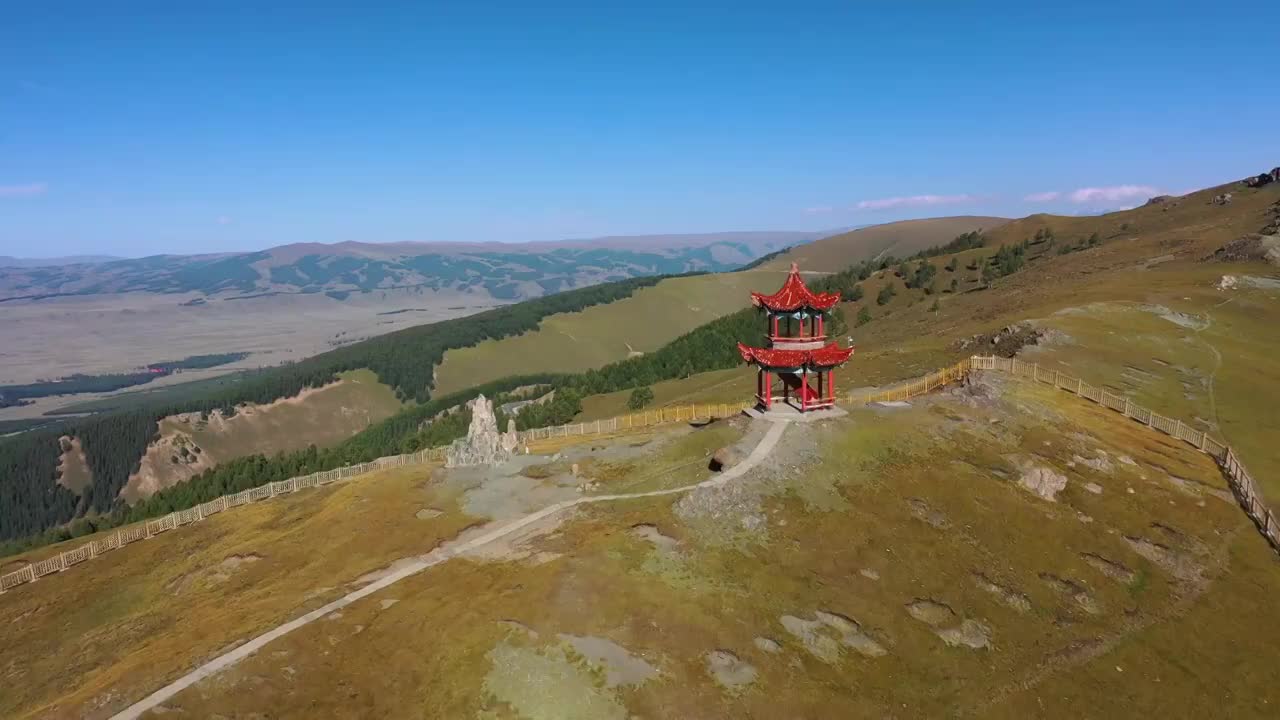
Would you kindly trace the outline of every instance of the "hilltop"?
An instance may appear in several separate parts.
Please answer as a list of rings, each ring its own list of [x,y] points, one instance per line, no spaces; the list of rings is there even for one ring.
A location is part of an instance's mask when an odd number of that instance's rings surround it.
[[[977,216],[955,216],[901,221],[875,225],[825,237],[783,252],[760,265],[764,269],[785,270],[793,261],[805,269],[816,270],[840,269],[867,260],[877,260],[889,256],[906,257],[926,249],[943,244],[964,233],[993,229],[1009,222],[1008,218]]]
[[[1244,655],[1265,666],[1280,660],[1273,623],[1254,623],[1280,589],[1276,556],[1236,506],[1215,466],[1192,447],[1051,388],[994,375],[896,408],[852,408],[850,417],[805,427],[767,429],[735,420],[541,444],[499,468],[402,468],[229,511],[17,589],[0,602],[0,621],[12,629],[0,657],[13,680],[0,711],[14,717],[108,716],[294,617],[302,625],[185,690],[162,696],[156,714],[553,718],[798,716],[969,715],[1017,718],[1049,714],[1044,704],[1107,716],[1122,694],[1125,708],[1155,713],[1260,716],[1279,699],[1267,673],[1241,673],[1231,659]],[[718,487],[706,455],[727,445],[741,457],[774,435],[776,444],[760,464]],[[488,544],[468,545],[551,504],[600,497]],[[613,495],[662,490],[673,494],[608,501]],[[1046,489],[1031,480],[1046,475],[1061,482]]]

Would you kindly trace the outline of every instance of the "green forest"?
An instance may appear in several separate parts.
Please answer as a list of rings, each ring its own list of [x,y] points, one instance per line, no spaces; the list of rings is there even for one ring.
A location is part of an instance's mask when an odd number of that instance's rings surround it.
[[[143,371],[128,373],[92,375],[76,374],[56,380],[26,384],[6,385],[0,386],[0,408],[26,404],[29,400],[42,397],[91,393],[104,393],[149,383],[156,379],[184,370],[210,368],[238,361],[248,357],[249,353],[237,352],[194,356],[175,361],[148,363]]]

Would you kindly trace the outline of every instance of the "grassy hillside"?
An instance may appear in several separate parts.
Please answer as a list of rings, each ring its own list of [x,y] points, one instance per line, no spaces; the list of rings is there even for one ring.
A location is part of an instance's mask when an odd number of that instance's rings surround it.
[[[1008,222],[1007,218],[975,216],[958,216],[901,221],[868,227],[814,241],[782,253],[761,266],[765,269],[786,270],[793,261],[806,270],[837,270],[864,261],[888,256],[905,257],[934,246],[944,244],[962,233],[991,229]]]
[[[861,280],[862,299],[841,306],[858,352],[839,377],[842,388],[874,385],[919,375],[973,353],[993,353],[992,334],[1024,320],[1051,334],[1027,358],[1107,386],[1110,390],[1217,433],[1235,445],[1275,503],[1280,503],[1280,460],[1267,448],[1280,429],[1267,399],[1280,395],[1280,373],[1272,359],[1280,352],[1280,336],[1272,330],[1280,321],[1280,268],[1263,262],[1224,263],[1206,259],[1219,247],[1266,225],[1280,210],[1280,187],[1244,191],[1235,184],[1194,193],[1174,203],[1091,217],[1030,216],[990,231],[987,247],[928,259],[937,269],[937,292],[907,288],[895,265]],[[740,388],[740,399],[750,394],[750,370],[744,368],[738,381],[730,371],[656,386],[664,390],[657,402],[687,402],[689,397],[723,398]],[[1010,246],[1029,240],[1024,268],[986,284],[972,262],[983,268],[1002,243]],[[619,409],[626,392],[584,400],[584,410]],[[1216,289],[1224,274],[1250,279],[1234,290]],[[1210,198],[1222,191],[1233,191],[1236,200],[1227,207],[1210,204]],[[883,305],[876,300],[887,284],[896,292]],[[1036,234],[1051,229],[1054,239],[1036,241]],[[855,319],[865,309],[872,319],[860,326]],[[958,280],[957,293],[948,291],[952,277]],[[955,256],[956,271],[945,270]]]
[[[748,303],[750,290],[771,292],[781,285],[786,273],[767,271],[746,272],[670,278],[619,301],[546,317],[536,330],[497,340],[484,341],[472,347],[449,350],[437,370],[436,388],[446,394],[507,376],[543,372],[575,372],[599,367],[634,355],[653,351],[675,338],[716,318],[741,309]]]
[[[1268,672],[1241,672],[1239,657],[1262,669],[1280,662],[1280,634],[1264,617],[1280,585],[1275,557],[1232,501],[1209,458],[1179,442],[1047,387],[997,380],[978,389],[935,396],[904,410],[856,409],[847,420],[788,430],[770,461],[726,490],[599,504],[486,553],[448,560],[285,636],[239,664],[164,703],[166,711],[191,716],[360,716],[576,718],[774,716],[800,717],[967,716],[1020,718],[1044,715],[1047,699],[1088,715],[1263,716],[1280,698]],[[359,586],[362,575],[428,549],[484,514],[529,508],[577,491],[565,465],[573,461],[604,492],[673,485],[710,476],[704,454],[741,433],[719,423],[704,429],[561,448],[562,459],[531,458],[520,476],[405,470],[245,508],[129,548],[15,592],[0,605],[0,621],[12,633],[0,652],[14,691],[0,697],[0,713],[8,717],[67,717],[120,709],[213,653]],[[1027,491],[1019,478],[1041,469],[1061,475],[1066,484],[1051,502]]]

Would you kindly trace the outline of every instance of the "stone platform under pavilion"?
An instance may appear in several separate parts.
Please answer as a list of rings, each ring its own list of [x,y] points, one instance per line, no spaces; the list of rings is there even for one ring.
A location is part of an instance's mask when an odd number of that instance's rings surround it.
[[[768,409],[758,406],[745,409],[742,413],[754,419],[761,419],[774,422],[813,422],[837,418],[848,415],[847,411],[835,405],[821,408],[810,408],[806,411],[789,403],[781,402],[775,402]]]

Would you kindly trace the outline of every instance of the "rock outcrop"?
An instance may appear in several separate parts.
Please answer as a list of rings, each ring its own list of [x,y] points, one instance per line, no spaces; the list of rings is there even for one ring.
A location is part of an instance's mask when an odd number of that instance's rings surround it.
[[[1052,502],[1056,501],[1056,495],[1066,488],[1068,480],[1066,476],[1055,472],[1047,467],[1032,466],[1025,469],[1022,475],[1019,479],[1019,483],[1022,488],[1043,499]]]
[[[1275,182],[1280,182],[1280,167],[1275,167],[1271,171],[1248,178],[1244,181],[1246,186],[1253,188],[1260,188]]]
[[[472,414],[467,436],[453,442],[447,453],[446,467],[453,467],[479,465],[493,465],[509,460],[512,452],[504,447],[504,435],[499,432],[491,401],[481,394],[467,404]]]
[[[1243,236],[1221,247],[1210,256],[1204,259],[1222,262],[1243,262],[1260,260],[1280,267],[1280,236],[1252,233]]]
[[[519,442],[515,422],[513,418],[509,418],[506,432],[502,434],[501,445],[504,451],[508,453],[514,453],[518,446]]]

